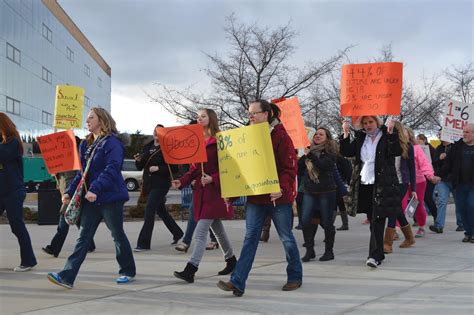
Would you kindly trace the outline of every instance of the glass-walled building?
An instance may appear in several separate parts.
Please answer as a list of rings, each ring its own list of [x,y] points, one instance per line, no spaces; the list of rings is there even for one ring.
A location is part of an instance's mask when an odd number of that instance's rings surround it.
[[[5,112],[15,123],[22,134],[35,136],[52,132],[55,101],[55,95],[56,85],[71,85],[80,86],[85,89],[85,106],[83,116],[84,122],[87,112],[91,107],[98,106],[105,108],[110,111],[111,95],[111,70],[109,66],[62,8],[55,0],[0,0],[0,112]]]

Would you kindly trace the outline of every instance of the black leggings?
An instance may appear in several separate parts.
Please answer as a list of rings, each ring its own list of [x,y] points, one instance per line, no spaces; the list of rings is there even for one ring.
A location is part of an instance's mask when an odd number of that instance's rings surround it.
[[[401,227],[408,225],[408,222],[405,216],[403,209],[400,207],[399,211],[397,211],[397,214],[388,218],[388,222],[387,227],[391,228],[395,228],[396,224],[397,220],[398,221]],[[400,195],[402,199],[405,195],[407,191],[408,185],[407,183],[404,183],[400,184]],[[400,203],[401,205],[401,201],[400,199]]]
[[[425,193],[424,197],[424,201],[428,207],[430,212],[434,219],[435,221],[437,217],[437,208],[436,204],[433,199],[433,194],[435,186],[435,184],[434,184],[429,181],[427,181],[427,184]]]

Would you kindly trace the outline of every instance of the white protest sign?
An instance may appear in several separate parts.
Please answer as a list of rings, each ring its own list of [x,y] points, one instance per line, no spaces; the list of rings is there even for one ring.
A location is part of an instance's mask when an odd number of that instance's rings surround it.
[[[469,123],[474,123],[474,105],[466,103],[459,102],[452,100],[448,100],[444,107],[444,113],[445,113],[442,124],[441,139],[442,141],[446,141],[452,143],[462,138],[462,131],[464,126]]]

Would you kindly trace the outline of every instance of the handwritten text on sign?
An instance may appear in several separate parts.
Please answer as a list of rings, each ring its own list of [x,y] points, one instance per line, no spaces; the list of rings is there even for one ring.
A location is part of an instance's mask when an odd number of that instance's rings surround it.
[[[207,162],[207,158],[206,147],[203,135],[203,127],[198,124],[196,125],[189,125],[176,127],[162,128],[156,128],[155,132],[157,133],[159,140],[160,146],[166,162],[169,164],[182,164]]]
[[[341,88],[341,116],[389,115],[399,115],[400,111],[402,88],[402,76],[403,64],[396,62],[389,62],[387,63],[355,64],[343,65],[342,69]]]
[[[49,174],[55,174],[62,172],[81,169],[78,151],[74,134],[72,130],[68,130],[66,131],[60,132],[38,137],[37,139],[41,153],[45,162]]]
[[[254,125],[248,126],[220,132],[217,135],[219,166],[220,178],[222,197],[233,197],[265,194],[280,191],[279,183],[268,122]]]
[[[61,129],[82,128],[82,117],[84,105],[84,89],[80,87],[64,85],[56,85],[56,97],[54,121],[54,127]]]
[[[302,117],[300,105],[297,96],[289,99],[284,100],[274,103],[281,109],[281,114],[280,118],[284,126],[292,141],[295,148],[304,148],[310,145],[307,133],[304,126],[304,122]]]
[[[441,136],[441,140],[446,141],[452,143],[458,140],[463,137],[463,129],[466,124],[470,123],[474,123],[474,105],[472,104],[457,102],[452,100],[448,100],[445,105],[444,110],[445,115],[444,116],[442,129]]]

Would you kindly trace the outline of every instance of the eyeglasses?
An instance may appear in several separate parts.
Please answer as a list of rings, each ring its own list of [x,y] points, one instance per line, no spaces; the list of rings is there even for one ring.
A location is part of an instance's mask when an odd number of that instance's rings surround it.
[[[261,111],[257,112],[248,112],[248,115],[251,116],[255,116],[260,113],[264,113],[266,111]]]

